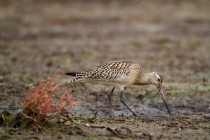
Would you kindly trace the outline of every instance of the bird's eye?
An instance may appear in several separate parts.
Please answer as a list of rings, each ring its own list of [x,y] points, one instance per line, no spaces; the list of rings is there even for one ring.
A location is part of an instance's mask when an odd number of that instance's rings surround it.
[[[159,83],[161,80],[159,77],[158,79]]]

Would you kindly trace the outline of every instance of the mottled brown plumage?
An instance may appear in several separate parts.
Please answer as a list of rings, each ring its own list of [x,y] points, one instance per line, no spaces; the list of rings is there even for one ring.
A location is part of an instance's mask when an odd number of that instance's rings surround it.
[[[170,111],[165,101],[165,97],[162,91],[161,87],[163,79],[161,75],[160,75],[156,72],[144,73],[142,67],[137,63],[133,61],[125,60],[121,60],[117,61],[114,61],[97,66],[94,68],[86,71],[80,72],[71,72],[66,74],[68,75],[77,77],[70,81],[70,83],[75,82],[80,80],[87,81],[95,82],[107,85],[109,85],[113,86],[113,88],[109,94],[108,96],[109,102],[111,104],[111,99],[112,91],[113,93],[115,87],[119,88],[121,90],[120,99],[123,104],[134,114],[132,115],[136,115],[126,104],[123,97],[122,98],[122,93],[125,87],[132,85],[147,85],[152,84],[156,86],[159,90],[159,92],[164,102],[169,113],[170,115]],[[113,106],[111,105],[110,104],[110,108]],[[111,109],[110,110],[111,113]]]
[[[124,61],[120,60],[122,61],[114,61],[100,65],[90,70],[79,72],[74,73],[76,77],[76,78],[69,82],[74,82],[80,80],[84,80],[102,83],[102,84],[111,85],[122,88],[126,86],[132,85],[136,83],[137,84],[139,79],[141,76],[143,72],[139,64],[136,63],[132,61]]]

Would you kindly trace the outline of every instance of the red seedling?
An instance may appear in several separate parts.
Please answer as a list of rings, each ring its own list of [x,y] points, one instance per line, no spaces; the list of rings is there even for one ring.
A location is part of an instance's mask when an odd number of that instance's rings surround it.
[[[57,75],[58,73],[58,71],[57,70],[54,74],[50,75],[45,79],[41,79],[37,85],[35,86],[31,86],[29,89],[28,93],[21,103],[23,108],[23,111],[25,114],[26,115],[34,120],[38,121],[38,122],[44,119],[46,119],[47,115],[52,115],[57,114],[63,109],[68,106],[70,106],[80,103],[77,101],[73,101],[72,99],[72,95],[71,95],[66,91],[62,94],[61,95],[59,101],[56,103],[52,101],[53,97],[55,97],[55,95],[54,91],[59,88],[62,84],[63,83],[58,83],[53,81]]]

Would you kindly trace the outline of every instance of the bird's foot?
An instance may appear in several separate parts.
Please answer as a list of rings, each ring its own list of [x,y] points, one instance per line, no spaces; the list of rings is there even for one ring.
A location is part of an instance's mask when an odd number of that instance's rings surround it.
[[[95,118],[98,114],[98,112],[95,112],[94,115]]]
[[[132,112],[133,116],[137,116],[138,115],[134,112]]]

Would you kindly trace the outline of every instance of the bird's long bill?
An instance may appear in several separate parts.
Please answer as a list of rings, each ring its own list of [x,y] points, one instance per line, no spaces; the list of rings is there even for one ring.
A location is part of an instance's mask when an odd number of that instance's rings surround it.
[[[160,86],[159,91],[159,93],[163,101],[168,113],[172,116],[171,112],[165,99],[165,96],[162,89],[162,86]]]

